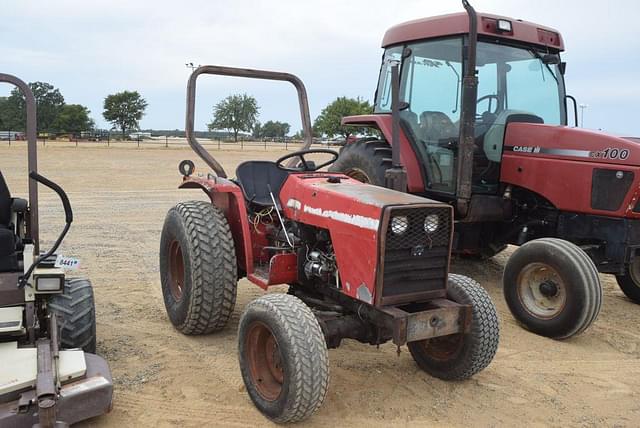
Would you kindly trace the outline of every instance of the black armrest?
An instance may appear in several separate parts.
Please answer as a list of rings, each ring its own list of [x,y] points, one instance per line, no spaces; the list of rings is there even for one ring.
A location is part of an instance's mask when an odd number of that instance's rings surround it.
[[[19,213],[24,213],[27,211],[28,207],[28,201],[24,199],[20,198],[12,198],[12,204],[11,206],[12,212]]]

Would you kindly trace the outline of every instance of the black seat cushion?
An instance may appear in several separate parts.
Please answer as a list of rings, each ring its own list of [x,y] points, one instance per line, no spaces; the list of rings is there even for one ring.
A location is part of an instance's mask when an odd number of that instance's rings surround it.
[[[3,226],[8,227],[11,220],[12,208],[12,199],[7,185],[1,171],[0,172],[0,227]]]
[[[0,272],[9,272],[18,270],[18,264],[16,250],[16,238],[12,230],[5,228],[0,225]]]
[[[279,169],[275,163],[270,161],[248,161],[239,165],[236,170],[236,179],[242,190],[245,198],[249,203],[267,207],[273,206],[273,202],[270,193],[272,193],[277,204],[279,204],[279,194],[282,187],[288,176],[288,172],[283,170]]]

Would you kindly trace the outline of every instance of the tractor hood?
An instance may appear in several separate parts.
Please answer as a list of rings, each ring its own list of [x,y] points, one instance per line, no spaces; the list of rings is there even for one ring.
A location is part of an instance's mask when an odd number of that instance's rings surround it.
[[[637,139],[618,137],[595,131],[567,127],[525,123],[510,123],[505,134],[500,175],[501,182],[523,188],[542,196],[558,209],[563,211],[613,217],[640,218],[640,145]]]
[[[525,155],[529,154],[544,157],[572,158],[579,161],[626,165],[640,166],[640,139],[634,138],[623,138],[596,131],[562,126],[552,126],[541,124],[519,123],[511,123],[505,132],[504,151],[517,153]]]

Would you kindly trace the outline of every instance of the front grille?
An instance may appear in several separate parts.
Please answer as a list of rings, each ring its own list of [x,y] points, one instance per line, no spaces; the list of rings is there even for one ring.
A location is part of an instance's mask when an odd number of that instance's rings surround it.
[[[591,208],[600,210],[613,211],[617,211],[620,207],[624,200],[634,179],[634,173],[630,171],[615,170],[609,169],[594,169],[592,173]]]
[[[382,281],[382,301],[391,297],[398,301],[398,296],[409,294],[441,290],[445,288],[449,254],[452,223],[452,213],[450,208],[444,207],[421,207],[417,208],[401,208],[391,209],[383,250],[384,257]]]

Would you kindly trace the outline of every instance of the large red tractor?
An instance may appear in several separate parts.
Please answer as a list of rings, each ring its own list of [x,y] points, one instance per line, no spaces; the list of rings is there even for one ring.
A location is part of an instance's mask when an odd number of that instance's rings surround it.
[[[406,344],[419,367],[435,377],[454,380],[466,379],[486,367],[495,355],[499,338],[497,313],[487,293],[473,279],[448,273],[454,213],[450,205],[356,181],[342,174],[319,171],[335,161],[339,154],[327,149],[303,150],[289,154],[275,161],[247,161],[237,167],[235,179],[228,179],[223,168],[193,137],[196,78],[202,74],[217,74],[289,81],[298,89],[307,146],[311,143],[311,131],[304,87],[297,77],[283,73],[205,66],[196,69],[189,80],[186,132],[191,146],[216,174],[193,175],[193,162],[183,161],[179,167],[184,179],[180,187],[202,189],[210,200],[179,203],[167,213],[160,244],[160,274],[165,305],[172,324],[184,334],[205,334],[223,329],[233,313],[238,279],[244,277],[265,290],[274,285],[289,284],[288,293],[271,293],[248,304],[240,320],[238,338],[240,369],[249,396],[262,413],[276,422],[295,422],[306,418],[321,406],[327,392],[329,372],[327,348],[337,348],[343,339],[352,339],[375,346],[391,340],[398,348]],[[318,155],[329,156],[315,163],[309,158]]]
[[[564,76],[566,65],[559,57],[565,46],[559,31],[521,20],[479,13],[463,0],[467,12],[405,22],[386,31],[382,44],[384,51],[373,115],[344,117],[343,124],[376,128],[381,136],[346,145],[331,169],[365,182],[384,186],[391,171],[402,177],[391,187],[451,204],[455,210],[454,252],[479,258],[492,256],[511,244],[520,246],[507,262],[503,280],[506,300],[516,319],[536,333],[555,338],[567,338],[583,331],[595,320],[600,309],[602,293],[597,271],[616,275],[620,287],[629,298],[640,303],[640,160],[638,142],[568,126],[568,104],[577,123],[576,100],[565,93]],[[391,94],[394,83],[399,86],[399,98],[394,104]],[[392,79],[392,67],[399,68],[398,82]],[[397,163],[391,155],[394,150],[399,151]],[[394,122],[398,125],[396,139],[393,135]]]

